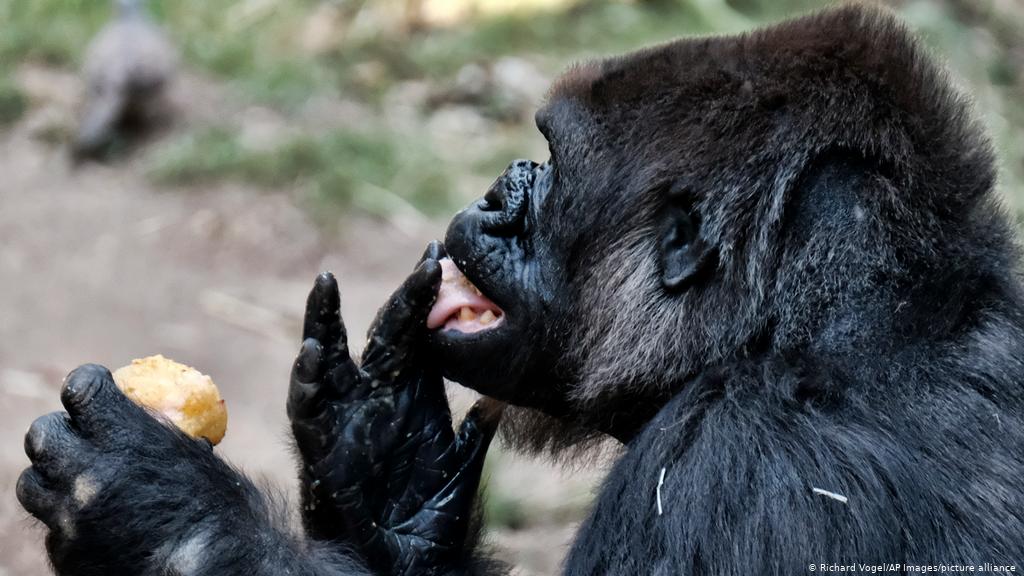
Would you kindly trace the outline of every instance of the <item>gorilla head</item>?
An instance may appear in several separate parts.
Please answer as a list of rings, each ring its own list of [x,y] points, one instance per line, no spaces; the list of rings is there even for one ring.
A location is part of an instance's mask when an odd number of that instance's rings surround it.
[[[955,324],[967,313],[958,297],[966,290],[979,290],[978,276],[1010,259],[999,247],[1009,232],[992,204],[993,160],[988,142],[968,112],[968,106],[897,21],[885,11],[849,5],[737,37],[689,39],[574,68],[557,81],[535,121],[551,148],[547,162],[515,161],[480,200],[457,215],[447,231],[446,246],[452,260],[481,293],[460,325],[451,321],[434,335],[448,377],[484,393],[627,439],[691,378],[718,363],[768,350],[806,354],[850,366],[852,356],[875,360],[852,368],[863,378],[888,358]],[[442,292],[433,328],[458,314],[459,306]],[[475,314],[489,309],[498,321],[474,325]]]

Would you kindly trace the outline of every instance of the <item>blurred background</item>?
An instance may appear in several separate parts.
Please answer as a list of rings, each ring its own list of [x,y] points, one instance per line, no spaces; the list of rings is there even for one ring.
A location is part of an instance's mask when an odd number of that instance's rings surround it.
[[[28,520],[12,496],[16,477],[25,464],[21,437],[34,417],[59,408],[58,391],[64,373],[88,360],[115,367],[156,352],[198,367],[219,382],[231,415],[228,437],[217,451],[292,497],[294,484],[283,405],[288,373],[298,342],[304,296],[319,269],[335,270],[343,290],[343,310],[352,333],[364,332],[376,308],[406,274],[429,239],[442,236],[447,216],[474,197],[514,158],[544,159],[546,148],[531,119],[552,78],[574,61],[620,52],[687,34],[730,33],[827,4],[813,0],[153,0],[142,7],[173,52],[161,83],[162,109],[146,130],[113,134],[99,159],[71,159],[70,146],[96,97],[90,98],[81,68],[112,70],[143,57],[131,41],[97,64],[85,47],[118,11],[102,0],[0,0],[0,576],[46,574],[41,531]],[[891,3],[950,66],[975,99],[1000,149],[1002,186],[1009,207],[1019,218],[1024,208],[1024,7],[1018,0],[910,0]],[[494,543],[522,574],[553,574],[603,472],[601,463],[568,469],[512,454],[498,446],[489,457],[486,512]],[[469,394],[452,388],[455,405],[465,406]]]

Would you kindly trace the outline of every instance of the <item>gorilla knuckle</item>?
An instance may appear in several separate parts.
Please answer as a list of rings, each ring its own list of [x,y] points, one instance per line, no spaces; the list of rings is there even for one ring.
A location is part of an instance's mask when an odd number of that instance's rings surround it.
[[[45,505],[49,499],[41,478],[38,472],[32,468],[27,468],[20,474],[16,483],[15,493],[16,497],[23,508],[31,514],[39,519],[45,509]]]
[[[53,440],[55,435],[69,432],[66,423],[66,415],[61,412],[53,412],[36,418],[31,424],[25,436],[24,442],[26,455],[33,460],[41,458],[46,452],[48,444]]]
[[[97,396],[101,395],[105,388],[113,385],[113,378],[108,368],[95,364],[86,364],[77,368],[68,375],[62,387],[61,394],[62,401],[68,406],[83,408],[89,405]]]

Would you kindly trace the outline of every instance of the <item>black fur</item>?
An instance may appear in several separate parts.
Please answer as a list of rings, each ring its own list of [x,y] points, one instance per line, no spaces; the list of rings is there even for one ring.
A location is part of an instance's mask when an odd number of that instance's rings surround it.
[[[603,431],[626,442],[626,452],[613,469],[565,564],[567,574],[805,574],[809,564],[1024,564],[1024,421],[1024,310],[1013,231],[995,192],[994,154],[967,101],[889,11],[849,5],[737,37],[685,40],[573,69],[556,85],[537,121],[552,146],[553,185],[534,187],[530,213],[513,242],[479,231],[477,206],[456,217],[445,244],[468,276],[510,313],[542,309],[543,326],[520,326],[518,358],[529,358],[529,366],[486,379],[454,362],[450,377],[533,411],[512,420],[512,439],[534,449],[559,449]],[[700,240],[717,250],[714,272],[682,291],[665,289],[662,239],[664,215],[681,196],[700,225]],[[483,344],[465,343],[440,351],[457,358],[487,351]],[[537,403],[535,387],[561,392],[563,398]],[[663,468],[662,515],[657,513],[656,488]]]
[[[448,416],[441,402],[417,402],[427,413],[404,410],[403,395],[438,390],[437,372],[516,406],[505,413],[511,438],[535,450],[562,450],[613,435],[625,445],[565,563],[566,574],[792,575],[838,563],[865,574],[876,564],[921,565],[1024,565],[1024,303],[1013,230],[996,197],[993,153],[968,104],[890,12],[850,5],[739,36],[684,40],[576,68],[559,80],[537,122],[553,149],[549,163],[516,162],[484,198],[455,217],[445,240],[451,259],[505,314],[499,327],[479,333],[419,333],[430,283],[437,281],[438,246],[382,312],[363,363],[351,363],[336,308],[336,292],[313,290],[304,346],[293,377],[290,407],[303,467],[304,524],[313,540],[289,537],[254,487],[201,446],[124,405],[84,412],[72,377],[64,399],[72,417],[49,416],[26,439],[33,465],[18,487],[22,504],[51,528],[50,553],[60,574],[161,574],[183,566],[166,559],[201,528],[212,554],[181,574],[359,574],[365,560],[379,573],[488,574],[503,570],[479,553],[468,510],[489,434],[456,439],[436,432]],[[76,507],[76,480],[84,475],[108,490]],[[106,438],[92,420],[103,412],[119,435]],[[444,461],[415,456],[451,448],[457,456]],[[494,423],[474,412],[467,424]],[[83,374],[108,384],[96,368]]]

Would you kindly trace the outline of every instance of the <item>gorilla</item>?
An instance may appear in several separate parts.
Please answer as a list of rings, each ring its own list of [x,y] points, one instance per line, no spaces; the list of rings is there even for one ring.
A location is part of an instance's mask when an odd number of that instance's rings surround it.
[[[547,162],[515,161],[478,202],[459,213],[380,312],[358,363],[350,355],[334,276],[319,276],[308,300],[302,346],[292,372],[287,404],[300,462],[302,535],[290,530],[278,506],[201,443],[165,426],[119,394],[106,369],[88,364],[70,373],[61,392],[65,410],[34,422],[24,442],[32,463],[16,488],[22,505],[48,527],[47,548],[56,572],[63,575],[366,574],[505,574],[482,544],[475,504],[484,455],[500,420],[509,440],[526,449],[570,457],[594,442],[614,438],[621,450],[564,562],[565,574],[788,575],[827,571],[913,573],[945,566],[1020,570],[1024,557],[1024,306],[1012,225],[995,193],[994,153],[968,102],[892,14],[879,8],[846,5],[738,36],[688,39],[573,68],[557,81],[536,120],[551,149]],[[485,395],[454,430],[443,389],[445,377]]]

